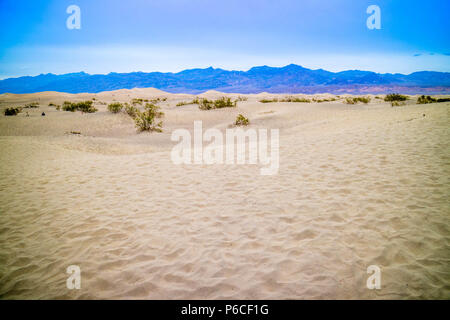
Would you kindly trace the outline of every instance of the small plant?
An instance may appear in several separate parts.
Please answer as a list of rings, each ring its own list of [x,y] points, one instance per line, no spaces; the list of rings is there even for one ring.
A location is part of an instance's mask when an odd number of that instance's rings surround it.
[[[139,98],[135,98],[133,100],[132,98],[131,104],[133,105],[138,105],[136,104],[141,105],[142,105],[144,101],[143,99]]]
[[[315,102],[320,103],[325,102],[329,102],[337,100],[335,98],[325,99],[319,99],[313,98],[312,101]]]
[[[39,108],[39,103],[37,102],[32,102],[30,103],[25,105],[24,108],[28,109],[29,108]]]
[[[392,107],[403,106],[407,104],[405,102],[397,101],[392,101],[391,104]]]
[[[136,126],[140,132],[145,131],[151,131],[162,132],[162,121],[155,123],[156,118],[160,118],[164,116],[164,113],[159,111],[159,107],[153,104],[147,103],[145,107],[145,111],[142,112],[138,111],[134,119]]]
[[[213,100],[214,108],[220,109],[218,108],[236,107],[237,103],[237,101],[232,102],[231,98],[223,97],[214,101]]]
[[[344,101],[344,103],[349,104],[356,104],[360,102],[365,104],[369,103],[371,99],[368,97],[347,97]]]
[[[440,102],[449,102],[450,100],[450,98],[441,98],[437,99],[438,104]]]
[[[53,103],[51,101],[48,105],[48,106],[52,106],[56,107],[57,106]]]
[[[7,116],[16,116],[18,114],[22,111],[22,108],[18,107],[9,107],[4,110],[4,115]]]
[[[258,101],[261,103],[273,103],[278,102],[278,99],[276,98],[274,99],[262,99]]]
[[[64,111],[75,112],[77,110],[76,105],[76,104],[69,101],[64,101],[62,106],[62,110]]]
[[[187,102],[183,101],[176,104],[177,108],[178,107],[186,105],[193,104],[191,102]]]
[[[311,100],[304,98],[291,97],[287,97],[287,98],[280,100],[280,102],[285,102],[302,103],[310,103],[311,101]]]
[[[136,116],[139,111],[136,107],[127,103],[125,103],[125,108],[124,106],[125,112],[126,114],[133,118],[137,117]]]
[[[241,114],[239,114],[236,119],[235,124],[237,126],[247,126],[249,123],[249,119],[244,116]]]
[[[395,93],[393,93],[385,96],[384,101],[388,102],[397,101],[405,101],[409,98],[407,96]]]
[[[121,103],[117,102],[109,104],[107,108],[108,108],[108,110],[112,113],[118,113],[122,110],[123,106]]]
[[[199,105],[199,109],[204,110],[218,109],[222,108],[231,107],[236,107],[237,101],[232,101],[231,98],[223,97],[222,98],[215,100],[209,100],[205,98],[201,99],[199,99],[193,100]]]
[[[93,113],[99,110],[97,110],[97,109],[92,106],[93,102],[94,101],[83,101],[85,102],[80,102],[76,104],[76,108],[83,113]]]
[[[246,97],[239,96],[236,101],[240,102],[245,101],[247,101],[249,99]]]
[[[97,109],[92,106],[93,102],[94,101],[87,101],[75,103],[73,103],[69,101],[64,101],[64,102],[62,106],[62,110],[65,111],[74,112],[78,110],[84,113],[93,113],[99,110],[97,110]]]
[[[58,112],[61,108],[61,106],[60,105],[56,105],[55,107],[57,111],[58,109]]]

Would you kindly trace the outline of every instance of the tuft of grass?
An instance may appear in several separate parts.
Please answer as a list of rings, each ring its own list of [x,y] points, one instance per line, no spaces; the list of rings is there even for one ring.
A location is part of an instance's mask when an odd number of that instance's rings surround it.
[[[384,101],[388,102],[397,101],[405,101],[409,98],[407,96],[395,93],[392,93],[385,96]]]
[[[177,108],[178,107],[186,105],[192,104],[192,102],[187,102],[183,101],[176,104]]]
[[[21,112],[22,110],[22,108],[20,107],[9,107],[4,110],[4,115],[7,116],[15,116]]]
[[[151,131],[162,132],[162,121],[156,123],[156,119],[164,116],[164,113],[159,111],[159,107],[151,103],[147,103],[145,107],[145,111],[141,112],[139,110],[134,118],[135,124],[139,132],[146,131]]]
[[[107,107],[110,112],[115,114],[120,112],[123,108],[123,105],[120,103],[118,102],[114,102],[116,103],[112,103],[107,106],[109,107]]]
[[[244,116],[241,114],[239,114],[236,119],[235,124],[237,126],[247,126],[249,123],[249,119]]]
[[[239,96],[236,101],[240,102],[245,101],[247,101],[249,99],[246,97]]]

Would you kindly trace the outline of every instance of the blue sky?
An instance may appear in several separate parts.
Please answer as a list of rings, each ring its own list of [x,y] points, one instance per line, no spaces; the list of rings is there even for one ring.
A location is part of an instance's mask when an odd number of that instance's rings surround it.
[[[282,66],[292,63],[315,69],[320,68],[332,71],[355,69],[396,73],[409,73],[420,70],[450,71],[450,0],[370,0],[220,0],[52,0],[0,0],[0,78],[47,73],[58,74],[83,71],[90,73],[149,71],[177,72],[184,69],[210,66],[236,70],[245,70],[258,65]],[[70,30],[66,28],[67,7],[73,4],[81,8],[81,30]],[[365,12],[369,5],[378,5],[381,10],[381,30],[369,30],[365,24],[369,15]]]

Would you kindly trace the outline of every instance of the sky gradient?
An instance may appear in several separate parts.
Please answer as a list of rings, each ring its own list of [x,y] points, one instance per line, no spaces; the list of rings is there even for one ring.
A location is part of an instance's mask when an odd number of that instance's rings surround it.
[[[450,0],[409,1],[403,0],[323,0],[257,0],[131,0],[127,1],[109,0],[47,0],[0,0],[0,78],[49,73],[57,74],[84,71],[88,73],[151,71],[176,72],[184,69],[210,66],[233,70],[245,70],[258,65],[282,66],[293,63],[314,69],[321,68],[332,71],[356,69],[387,73],[409,73],[421,70],[450,72]],[[66,28],[67,7],[74,4],[81,8],[81,30],[70,30]],[[365,24],[369,15],[365,12],[369,5],[378,5],[381,10],[381,30],[369,30]]]

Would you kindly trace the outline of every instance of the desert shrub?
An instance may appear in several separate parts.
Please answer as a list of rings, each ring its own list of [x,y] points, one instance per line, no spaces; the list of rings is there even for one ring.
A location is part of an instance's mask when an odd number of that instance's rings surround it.
[[[392,101],[391,104],[392,107],[401,106],[407,105],[406,104],[405,102],[397,101]]]
[[[364,103],[365,104],[369,103],[371,99],[368,97],[347,97],[344,101],[344,103],[349,104],[356,104],[360,102]]]
[[[258,101],[261,103],[273,103],[278,102],[278,99],[274,98],[276,99],[262,99]]]
[[[205,98],[199,99],[198,98],[193,101],[196,101],[199,106],[199,109],[204,110],[218,109],[222,108],[231,107],[236,107],[237,102],[236,101],[232,101],[231,98],[223,97],[222,98],[215,100],[209,100]]]
[[[56,107],[57,106],[53,103],[51,101],[48,105],[48,106],[52,106]]]
[[[319,99],[313,98],[312,101],[315,102],[319,103],[326,102],[331,102],[336,100],[336,98],[323,99]]]
[[[409,98],[407,96],[395,93],[392,93],[385,96],[384,101],[388,102],[397,101],[405,101]]]
[[[61,108],[61,106],[60,105],[56,105],[55,107],[57,111],[58,109],[58,112]]]
[[[93,102],[94,101],[86,101],[75,103],[73,103],[69,101],[64,101],[63,105],[62,106],[62,110],[67,111],[74,112],[78,110],[84,113],[93,113],[99,110],[97,110],[97,109],[92,106]]]
[[[199,109],[204,110],[209,110],[214,108],[214,105],[212,100],[209,100],[205,98],[198,100]]]
[[[236,119],[235,124],[235,125],[240,126],[245,126],[249,124],[249,119],[244,116],[241,114],[239,114]]]
[[[76,104],[69,101],[64,101],[62,106],[62,110],[64,111],[75,112],[77,109]]]
[[[141,105],[143,104],[144,100],[140,98],[134,98],[133,100],[132,98],[131,104],[134,105],[138,104]]]
[[[239,96],[236,101],[240,102],[245,101],[247,101],[249,99],[246,97]]]
[[[310,103],[311,101],[311,100],[303,98],[292,97],[288,97],[279,101],[281,102],[285,102],[302,103]]]
[[[425,104],[437,102],[437,100],[436,99],[431,97],[432,96],[425,96],[423,95],[418,98],[417,104]]]
[[[127,103],[125,103],[124,109],[126,114],[133,118],[135,118],[137,114],[140,111],[135,107]]]
[[[37,102],[32,102],[30,103],[25,105],[24,108],[28,109],[29,108],[39,108],[39,103]]]
[[[232,101],[231,98],[223,97],[214,101],[213,102],[215,108],[223,108],[232,107],[236,107],[237,102],[236,101]]]
[[[99,110],[93,107],[93,101],[83,101],[85,102],[80,102],[76,104],[76,109],[84,113],[93,113]]]
[[[183,101],[176,104],[177,107],[191,104],[192,103],[188,102]]]
[[[108,108],[108,110],[112,113],[118,113],[122,110],[123,106],[121,103],[117,102],[109,104],[107,108]]]
[[[16,116],[18,114],[22,111],[22,108],[18,107],[9,107],[4,110],[4,115],[7,116]]]
[[[147,103],[143,112],[137,111],[136,115],[134,118],[136,127],[140,132],[145,131],[151,131],[162,132],[162,121],[156,123],[156,119],[163,117],[164,113],[159,111],[159,107],[153,104]]]
[[[445,102],[449,102],[450,100],[450,98],[439,98],[437,99],[430,96],[426,96],[422,95],[423,96],[419,97],[417,103],[420,104],[436,103]]]

